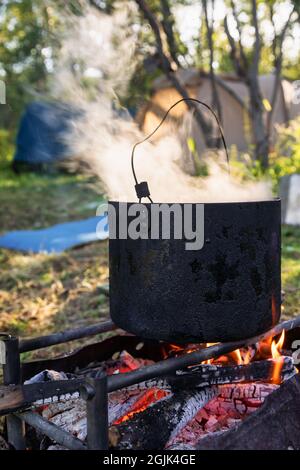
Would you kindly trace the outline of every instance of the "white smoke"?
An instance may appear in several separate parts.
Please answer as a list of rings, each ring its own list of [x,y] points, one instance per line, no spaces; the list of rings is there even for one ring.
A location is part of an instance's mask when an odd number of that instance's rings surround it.
[[[131,170],[130,157],[133,144],[144,137],[125,109],[118,109],[118,97],[124,94],[135,68],[135,48],[138,27],[131,21],[136,12],[129,2],[121,2],[113,15],[98,14],[94,9],[87,8],[84,16],[77,17],[69,22],[68,32],[63,42],[53,84],[53,97],[68,102],[84,111],[72,122],[72,128],[66,137],[67,142],[74,160],[84,162],[102,180],[109,199],[135,201],[134,179]],[[210,164],[210,177],[202,178],[189,176],[182,170],[183,150],[178,138],[179,133],[174,132],[171,136],[163,137],[154,144],[146,142],[137,149],[135,161],[139,181],[148,180],[152,197],[155,202],[201,202],[263,200],[271,198],[270,188],[264,183],[241,184],[230,178],[227,173],[214,163]]]

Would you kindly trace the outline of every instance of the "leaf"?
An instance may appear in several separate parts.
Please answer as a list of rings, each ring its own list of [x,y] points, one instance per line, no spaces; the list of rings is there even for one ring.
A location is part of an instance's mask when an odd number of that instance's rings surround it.
[[[262,102],[263,102],[263,105],[266,111],[269,112],[272,110],[272,107],[268,99],[264,98]]]
[[[195,139],[194,139],[191,137],[190,136],[187,140],[187,144],[190,151],[190,152],[194,154],[196,151],[196,144]]]

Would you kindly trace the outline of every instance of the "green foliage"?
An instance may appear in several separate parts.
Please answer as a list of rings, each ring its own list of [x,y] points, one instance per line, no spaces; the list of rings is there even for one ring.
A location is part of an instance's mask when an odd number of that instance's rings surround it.
[[[187,137],[187,146],[190,153],[193,159],[195,167],[195,176],[208,176],[209,173],[208,170],[207,164],[200,157],[198,153],[196,144],[195,140],[191,137]]]
[[[47,76],[51,68],[51,62],[54,56],[54,49],[57,44],[57,40],[53,32],[57,32],[58,22],[58,17],[50,1],[32,0],[8,0],[0,5],[0,78],[6,82],[6,100],[7,104],[2,107],[0,117],[0,128],[5,128],[10,131],[11,141],[13,139],[18,120],[25,104],[32,99],[32,93],[46,91]]]
[[[290,318],[296,315],[300,309],[300,262],[299,264],[300,256],[300,228],[291,226],[282,226],[282,268],[281,272],[282,276],[282,282],[284,293],[285,291],[283,317],[286,318]]]
[[[264,170],[259,161],[253,161],[247,152],[239,156],[237,150],[233,147],[231,148],[230,155],[232,174],[240,180],[256,180],[265,178],[271,180],[274,192],[277,193],[278,189],[279,181],[283,176],[295,173],[300,173],[300,118],[295,119],[297,120],[292,121],[288,127],[280,127],[278,131],[277,141],[274,150],[270,156],[270,161],[269,168]]]
[[[287,128],[281,127],[279,131],[274,153],[271,156],[271,164],[268,172],[274,184],[275,188],[277,188],[279,179],[283,176],[295,173],[300,173],[300,120],[299,116],[296,120],[292,121]]]
[[[11,141],[11,139],[9,131],[5,129],[0,129],[0,171],[4,168],[11,162],[13,155],[14,147]]]

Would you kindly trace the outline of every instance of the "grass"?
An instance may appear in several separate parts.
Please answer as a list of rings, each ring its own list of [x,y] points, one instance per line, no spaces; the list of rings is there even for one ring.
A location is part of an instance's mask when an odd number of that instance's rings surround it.
[[[0,331],[7,331],[22,336],[38,335],[89,324],[107,318],[109,314],[107,297],[102,293],[102,286],[108,283],[108,242],[98,242],[71,250],[59,255],[26,254],[0,249]],[[0,231],[4,232],[9,230],[44,227],[60,222],[94,215],[97,204],[101,202],[102,196],[95,181],[86,177],[63,174],[47,175],[24,174],[20,176],[15,175],[6,167],[0,171]],[[300,312],[300,228],[282,227],[282,279],[285,292],[284,318],[289,318]],[[52,347],[52,353],[56,354],[66,349],[66,345]],[[25,357],[43,357],[46,353],[42,350]],[[84,341],[69,343],[75,347]],[[83,342],[95,340],[92,338]]]
[[[20,336],[33,336],[89,324],[108,317],[108,301],[101,288],[108,282],[108,246],[106,242],[97,242],[59,254],[48,255],[40,254],[24,254],[0,248],[0,331],[7,331]],[[45,227],[57,223],[95,215],[96,208],[103,198],[95,181],[90,178],[65,174],[47,175],[24,174],[17,176],[7,168],[0,175],[0,231]],[[52,348],[52,354],[62,351],[62,346]],[[42,356],[46,353],[42,350],[30,356]],[[74,345],[81,344],[81,340]]]
[[[282,231],[282,286],[285,293],[284,297],[283,318],[287,319],[300,314],[300,227],[283,226]]]

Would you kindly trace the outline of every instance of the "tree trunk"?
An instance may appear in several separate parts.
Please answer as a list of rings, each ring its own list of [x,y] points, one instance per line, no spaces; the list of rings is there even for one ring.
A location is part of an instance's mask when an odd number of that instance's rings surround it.
[[[182,98],[186,99],[190,98],[189,94],[184,86],[177,77],[172,67],[170,60],[164,52],[160,29],[157,19],[150,9],[149,6],[145,0],[135,0],[146,20],[148,21],[150,25],[156,40],[156,45],[160,60],[160,67],[163,72],[180,95]],[[216,139],[211,135],[212,127],[209,121],[207,121],[196,103],[191,101],[187,101],[186,104],[189,110],[193,112],[194,116],[199,127],[202,131],[207,147],[212,148],[216,147]]]
[[[268,168],[269,141],[269,137],[266,131],[266,126],[264,120],[264,115],[263,100],[260,89],[257,76],[250,76],[248,80],[249,93],[250,97],[250,115],[252,124],[252,128],[253,136],[255,144],[255,159],[261,162],[263,168]]]

